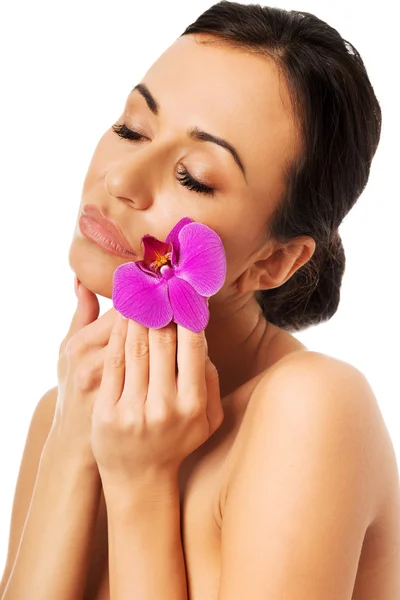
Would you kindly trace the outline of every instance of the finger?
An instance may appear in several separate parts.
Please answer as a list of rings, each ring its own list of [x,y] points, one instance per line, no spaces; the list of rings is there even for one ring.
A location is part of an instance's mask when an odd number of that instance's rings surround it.
[[[210,429],[209,436],[213,434],[220,426],[224,418],[224,411],[221,402],[218,371],[207,355],[205,366],[205,374],[207,390],[207,417]]]
[[[78,336],[82,347],[97,347],[101,348],[105,347],[108,343],[113,325],[116,318],[117,312],[113,307],[110,310],[92,322],[84,326],[82,329],[75,331],[75,333],[68,334],[61,344],[60,351],[62,351],[73,335]]]
[[[141,406],[145,403],[148,391],[149,373],[149,351],[148,328],[131,319],[127,319],[127,332],[125,346],[125,382],[121,404],[127,401],[132,406],[136,405]]]
[[[108,344],[105,350],[103,372],[102,378],[99,391],[96,402],[97,407],[101,407],[106,409],[112,407],[119,401],[124,387],[125,371],[125,344],[128,320],[123,318],[118,312],[113,326]]]
[[[175,323],[172,322],[166,326],[159,329],[149,329],[149,378],[148,397],[158,398],[171,398],[175,399],[176,393],[176,363],[177,335]]]
[[[101,382],[103,370],[105,353],[107,346],[103,348],[90,353],[86,360],[80,360],[79,363],[74,372],[73,377],[74,384],[76,388],[82,391],[89,392],[99,388]]]
[[[78,331],[98,318],[100,308],[98,299],[95,293],[88,289],[80,281],[77,294],[78,299],[75,311],[73,315],[67,335],[65,339],[67,341]]]
[[[177,384],[179,392],[178,396],[185,402],[185,397],[189,398],[193,395],[202,397],[206,400],[205,364],[206,348],[205,334],[204,330],[198,333],[195,333],[177,324],[177,361],[178,373]]]

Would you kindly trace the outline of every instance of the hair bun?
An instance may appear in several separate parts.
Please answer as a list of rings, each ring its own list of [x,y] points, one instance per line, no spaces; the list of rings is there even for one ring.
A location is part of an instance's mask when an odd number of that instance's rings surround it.
[[[330,241],[330,246],[342,245],[343,246],[341,237],[338,229],[337,229],[332,233]]]

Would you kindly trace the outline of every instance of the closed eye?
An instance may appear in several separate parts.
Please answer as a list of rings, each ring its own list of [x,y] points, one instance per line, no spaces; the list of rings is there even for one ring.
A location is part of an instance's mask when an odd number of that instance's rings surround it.
[[[192,177],[190,173],[184,168],[178,171],[179,177],[176,178],[182,185],[194,192],[213,196],[215,192],[215,189],[200,182]],[[124,124],[118,124],[118,123],[112,126],[112,130],[120,137],[126,139],[136,141],[146,136],[141,135],[139,132],[130,129]]]

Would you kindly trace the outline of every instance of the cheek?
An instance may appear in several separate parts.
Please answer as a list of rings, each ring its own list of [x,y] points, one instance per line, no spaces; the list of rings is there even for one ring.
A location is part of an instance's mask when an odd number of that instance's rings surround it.
[[[229,236],[225,235],[223,239],[222,239],[225,250],[227,262],[227,271],[226,282],[230,283],[236,279],[243,271],[246,267],[246,259],[248,255],[247,251],[248,243],[246,239],[241,234],[235,233]]]
[[[229,232],[225,231],[222,238],[227,258],[227,281],[231,282],[238,278],[254,261],[252,258],[261,245],[261,234],[259,224],[254,223],[254,219],[243,214],[243,217]]]

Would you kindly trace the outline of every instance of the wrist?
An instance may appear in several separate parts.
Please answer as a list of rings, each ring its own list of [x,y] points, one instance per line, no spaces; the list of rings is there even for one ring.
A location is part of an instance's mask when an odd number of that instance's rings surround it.
[[[75,471],[83,472],[87,476],[92,477],[100,481],[100,478],[96,462],[91,451],[83,452],[72,449],[70,444],[66,442],[56,429],[52,428],[44,445],[41,457],[41,461],[50,464],[56,464],[65,469],[71,468]]]
[[[108,508],[118,511],[149,508],[162,504],[170,504],[175,502],[180,496],[178,474],[175,472],[150,472],[144,473],[141,478],[129,479],[118,477],[118,474],[104,476],[100,471],[105,500]]]

